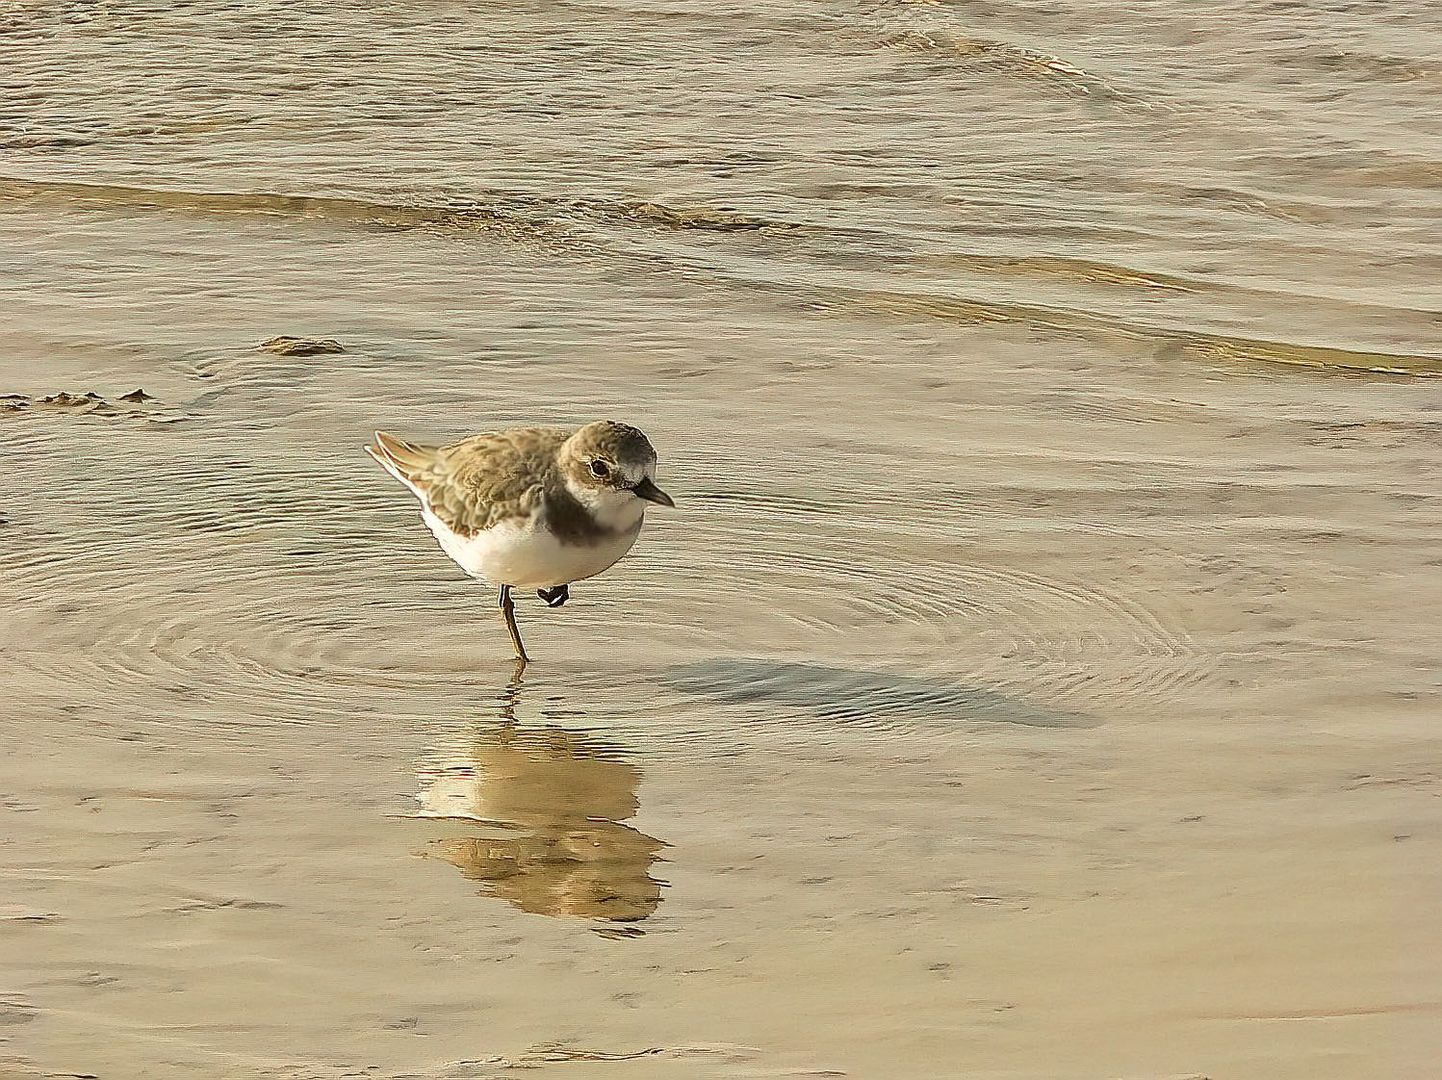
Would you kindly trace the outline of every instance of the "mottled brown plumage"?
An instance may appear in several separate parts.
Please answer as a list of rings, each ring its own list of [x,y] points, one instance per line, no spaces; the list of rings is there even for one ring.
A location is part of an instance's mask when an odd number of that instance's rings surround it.
[[[556,486],[556,452],[571,433],[556,428],[529,428],[503,432],[480,434],[443,447],[407,442],[377,431],[375,448],[367,448],[379,461],[391,463],[407,483],[423,495],[430,510],[458,535],[469,537],[512,518],[528,517],[540,508],[546,486]]]
[[[378,431],[375,446],[365,448],[376,459],[424,497],[431,512],[459,536],[469,537],[506,521],[544,511],[553,530],[562,541],[587,542],[606,532],[565,488],[567,474],[591,486],[606,483],[588,472],[589,462],[600,459],[612,468],[611,486],[619,486],[624,473],[619,466],[654,463],[656,454],[644,434],[634,427],[614,421],[598,421],[573,433],[561,428],[533,427],[476,435],[447,446],[439,447],[402,440]]]

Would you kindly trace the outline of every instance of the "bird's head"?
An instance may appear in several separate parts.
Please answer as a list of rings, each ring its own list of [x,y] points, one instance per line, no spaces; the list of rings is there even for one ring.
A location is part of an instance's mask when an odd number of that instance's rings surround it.
[[[597,421],[580,428],[561,447],[560,462],[568,487],[573,494],[601,517],[616,517],[627,511],[638,514],[644,501],[672,507],[675,501],[655,484],[656,452],[647,437],[637,428],[614,421]]]

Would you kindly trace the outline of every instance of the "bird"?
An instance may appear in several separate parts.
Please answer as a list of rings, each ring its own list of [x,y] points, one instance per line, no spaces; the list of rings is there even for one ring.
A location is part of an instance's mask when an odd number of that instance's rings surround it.
[[[534,590],[547,607],[559,607],[569,599],[569,585],[607,571],[631,549],[639,535],[649,503],[674,508],[674,499],[655,484],[657,453],[642,430],[625,423],[603,419],[572,430],[550,427],[528,427],[478,434],[445,446],[408,441],[379,430],[365,451],[419,499],[423,520],[447,555],[469,575],[498,588],[498,603],[521,669],[530,661],[516,622],[513,589]]]

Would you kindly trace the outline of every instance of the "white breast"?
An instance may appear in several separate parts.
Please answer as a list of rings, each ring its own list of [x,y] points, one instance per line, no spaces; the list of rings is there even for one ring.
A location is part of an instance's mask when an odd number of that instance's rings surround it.
[[[523,588],[548,588],[592,577],[609,568],[629,551],[639,534],[640,519],[631,530],[619,533],[594,545],[563,544],[537,523],[537,519],[507,521],[468,538],[456,534],[426,508],[423,512],[423,519],[447,554],[469,574],[497,585],[505,584]]]

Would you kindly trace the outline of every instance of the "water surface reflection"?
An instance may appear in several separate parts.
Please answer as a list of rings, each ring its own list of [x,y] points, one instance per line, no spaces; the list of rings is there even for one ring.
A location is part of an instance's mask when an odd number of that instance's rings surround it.
[[[470,823],[465,833],[432,840],[427,853],[451,863],[468,879],[480,883],[482,894],[497,897],[529,913],[580,917],[627,925],[626,933],[639,933],[632,925],[650,916],[659,906],[663,884],[650,873],[666,843],[623,823],[638,812],[640,771],[612,747],[591,736],[552,726],[526,725],[514,721],[514,695],[499,724],[477,732],[464,749],[436,757],[418,767],[420,815]]]

